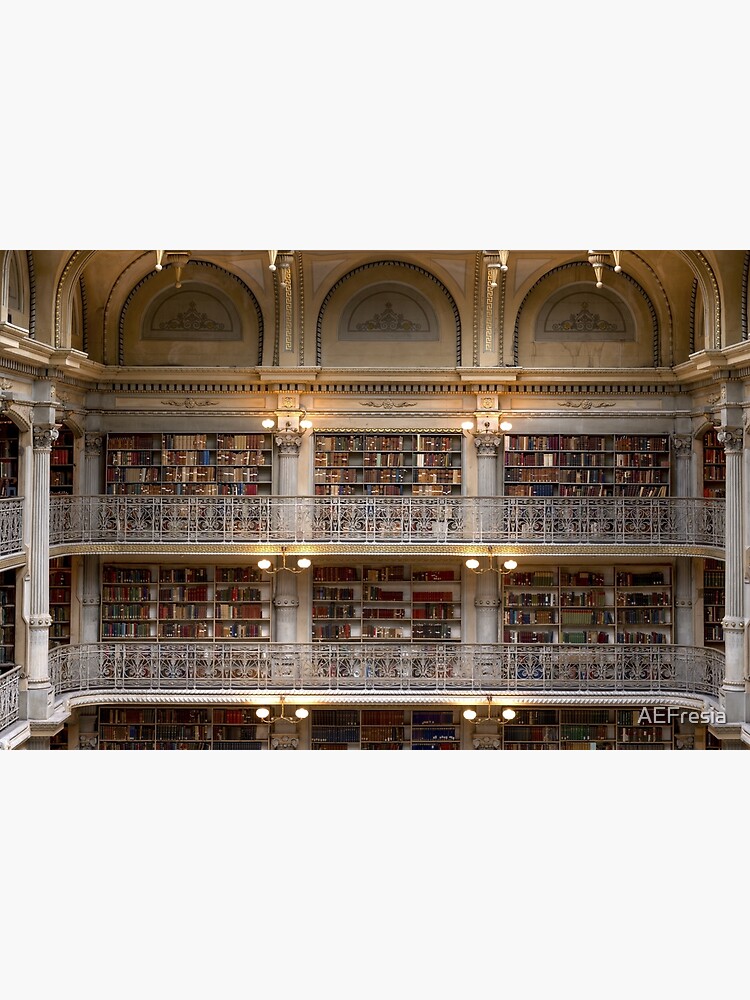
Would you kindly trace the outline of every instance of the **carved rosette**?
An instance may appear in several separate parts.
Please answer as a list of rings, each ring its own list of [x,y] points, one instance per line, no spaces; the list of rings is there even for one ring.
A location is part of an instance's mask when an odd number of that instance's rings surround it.
[[[52,446],[59,436],[58,430],[53,427],[33,427],[33,447],[35,451],[42,452],[46,451],[51,453]]]
[[[99,456],[102,454],[103,442],[103,434],[87,433],[85,436],[85,454],[92,456]]]
[[[294,750],[298,749],[299,740],[297,736],[285,735],[274,735],[271,740],[271,750]]]
[[[36,615],[30,615],[28,619],[28,624],[30,628],[49,628],[52,624],[52,617],[48,614],[38,614]]]
[[[302,442],[302,436],[295,432],[276,434],[275,441],[281,455],[292,455],[297,456]]]
[[[472,741],[474,750],[500,750],[500,739],[496,736],[475,736]]]
[[[274,596],[273,603],[274,607],[279,608],[295,608],[299,607],[299,600],[296,596],[280,595]]]
[[[671,438],[672,449],[677,459],[688,459],[692,457],[693,450],[693,441],[691,435],[673,434]]]
[[[492,434],[483,434],[475,436],[474,443],[477,449],[478,457],[496,457],[498,450],[502,443],[502,437]]]
[[[717,433],[717,437],[727,453],[738,453],[742,451],[743,447],[743,432],[741,428],[737,427],[722,426]]]

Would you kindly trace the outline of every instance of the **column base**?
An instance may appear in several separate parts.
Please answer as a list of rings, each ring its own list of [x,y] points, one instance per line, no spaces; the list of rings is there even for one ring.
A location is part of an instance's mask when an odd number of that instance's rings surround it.
[[[54,704],[54,694],[53,689],[49,683],[46,683],[38,686],[33,686],[29,685],[26,695],[26,700],[27,718],[30,720],[46,720],[52,715]]]
[[[742,723],[746,721],[746,709],[747,697],[744,688],[730,687],[723,686],[720,690],[720,703],[726,715],[726,723],[731,724]]]

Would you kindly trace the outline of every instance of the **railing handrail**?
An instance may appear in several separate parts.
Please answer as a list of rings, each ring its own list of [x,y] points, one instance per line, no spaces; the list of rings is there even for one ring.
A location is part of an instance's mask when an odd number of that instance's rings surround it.
[[[723,675],[724,657],[710,648],[669,644],[639,645],[510,644],[321,642],[293,644],[275,643],[115,641],[56,647],[50,654],[50,675],[57,697],[67,692],[121,690],[225,692],[231,690],[385,691],[470,693],[475,692],[681,693],[717,698]]]
[[[23,552],[23,521],[24,499],[21,495],[16,497],[0,497],[0,555],[10,555]]]
[[[401,544],[433,542],[460,545],[533,545],[550,543],[584,545],[694,545],[718,550],[724,548],[725,504],[722,498],[684,497],[522,497],[242,496],[191,496],[90,495],[50,497],[50,544],[209,542],[258,544],[320,542],[392,542]]]
[[[0,675],[0,731],[13,724],[19,718],[19,686],[21,671],[21,666],[15,666]]]

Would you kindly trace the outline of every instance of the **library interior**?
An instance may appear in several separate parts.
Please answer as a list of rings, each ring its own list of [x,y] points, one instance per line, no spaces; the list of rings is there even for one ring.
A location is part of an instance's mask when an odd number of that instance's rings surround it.
[[[750,747],[750,517],[750,452],[745,446],[750,402],[749,251],[529,250],[394,251],[0,250],[0,748],[16,750],[718,750]]]

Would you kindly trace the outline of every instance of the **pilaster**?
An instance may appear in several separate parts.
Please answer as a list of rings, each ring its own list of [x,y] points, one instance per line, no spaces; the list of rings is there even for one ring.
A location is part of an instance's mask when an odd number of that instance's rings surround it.
[[[743,612],[743,565],[741,540],[743,536],[742,485],[743,432],[740,427],[721,426],[717,435],[725,451],[726,461],[725,616],[722,621],[725,647],[725,677],[722,689],[722,699],[728,723],[745,721],[745,644],[746,622]]]
[[[33,431],[33,461],[31,503],[30,592],[28,624],[29,636],[29,657],[27,666],[28,686],[28,719],[47,719],[51,713],[53,692],[50,684],[48,656],[49,629],[52,622],[49,612],[49,551],[50,459],[52,446],[58,435],[54,422],[55,416],[53,406],[36,407]]]

